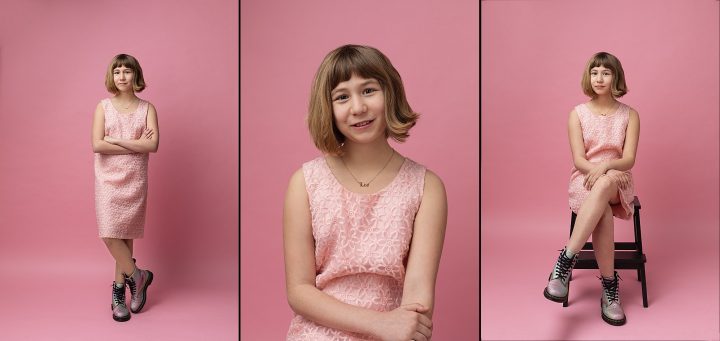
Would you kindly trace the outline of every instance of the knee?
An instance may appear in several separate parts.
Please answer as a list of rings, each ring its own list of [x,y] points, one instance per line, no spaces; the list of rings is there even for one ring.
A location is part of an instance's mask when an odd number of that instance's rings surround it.
[[[593,186],[593,190],[595,190],[608,194],[612,194],[616,189],[617,188],[615,182],[608,177],[606,176],[601,176],[603,177],[598,178],[594,184]]]

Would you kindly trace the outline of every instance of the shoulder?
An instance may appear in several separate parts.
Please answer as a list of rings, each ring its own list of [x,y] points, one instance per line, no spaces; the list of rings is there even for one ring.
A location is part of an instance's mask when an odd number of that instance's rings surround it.
[[[628,114],[628,119],[631,121],[639,121],[639,112],[630,106],[624,103],[623,104],[626,108],[626,110]]]
[[[444,199],[446,195],[445,186],[441,178],[434,172],[428,169],[425,169],[424,186],[424,197],[428,195],[434,196],[438,196]]]
[[[150,112],[157,113],[157,111],[155,107],[150,101],[144,100],[143,101],[147,104],[148,108],[149,113]]]
[[[569,115],[570,119],[578,118],[583,112],[584,114],[584,109],[585,103],[581,103],[573,107]]]
[[[290,177],[289,184],[289,188],[304,188],[305,186],[304,173],[303,167],[300,167],[300,168],[293,172],[291,176]]]
[[[629,108],[629,115],[631,119],[639,119],[639,113],[634,108],[630,107]]]
[[[105,111],[107,101],[109,101],[109,99],[101,99],[96,106],[95,110],[95,114],[103,114]]]
[[[312,175],[317,173],[320,169],[325,161],[323,155],[316,158],[305,162],[304,162],[301,167],[294,171],[290,178],[290,185],[301,185],[300,187],[305,188],[306,177],[312,177]]]

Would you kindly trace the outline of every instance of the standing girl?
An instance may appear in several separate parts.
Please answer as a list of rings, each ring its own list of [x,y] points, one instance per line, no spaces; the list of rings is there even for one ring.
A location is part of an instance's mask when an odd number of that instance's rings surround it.
[[[614,229],[613,216],[623,219],[631,219],[633,212],[631,204],[634,197],[633,177],[630,171],[635,162],[639,136],[639,115],[634,109],[616,100],[627,92],[624,73],[619,60],[611,54],[600,51],[590,59],[585,68],[581,84],[584,92],[591,100],[578,106],[570,113],[568,131],[574,166],[569,185],[569,201],[572,211],[577,214],[574,230],[565,248],[561,251],[544,292],[545,297],[556,302],[562,302],[567,298],[569,276],[577,260],[578,253],[591,234],[594,250],[601,276],[603,291],[600,302],[602,319],[612,325],[622,325],[627,321],[620,302],[618,276],[614,268]]]
[[[112,316],[115,321],[126,321],[130,319],[130,313],[139,313],[146,302],[146,292],[153,279],[153,272],[138,268],[132,255],[133,251],[133,240],[144,236],[147,189],[147,173],[149,153],[157,151],[159,140],[157,113],[152,104],[137,97],[134,92],[140,92],[146,87],[141,67],[135,58],[126,54],[119,54],[113,58],[107,70],[105,81],[106,89],[115,96],[103,100],[97,105],[94,116],[92,134],[92,144],[95,155],[95,202],[99,236],[104,242],[115,260],[115,280],[112,286]],[[130,289],[131,296],[130,312],[126,307],[125,290],[126,283]]]
[[[287,297],[295,314],[287,336],[288,340],[427,340],[431,337],[435,282],[443,244],[447,213],[446,195],[443,184],[437,175],[395,151],[388,142],[389,137],[403,143],[419,116],[408,105],[400,76],[387,58],[378,50],[368,46],[344,45],[330,52],[319,67],[311,91],[308,120],[310,133],[316,146],[324,155],[305,163],[291,177],[285,200],[284,217],[284,244]]]

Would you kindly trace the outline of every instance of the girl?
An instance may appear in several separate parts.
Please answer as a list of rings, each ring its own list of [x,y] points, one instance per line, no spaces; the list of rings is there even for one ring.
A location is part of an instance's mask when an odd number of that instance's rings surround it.
[[[637,111],[615,99],[627,93],[624,72],[619,60],[607,52],[598,52],[588,62],[581,82],[584,93],[592,99],[575,107],[569,118],[568,131],[574,166],[570,180],[569,193],[570,208],[577,214],[574,230],[565,248],[561,251],[544,292],[545,297],[556,302],[562,302],[567,298],[569,275],[577,260],[578,254],[584,244],[592,233],[594,251],[600,271],[603,290],[601,298],[602,319],[612,325],[622,325],[627,321],[620,302],[618,280],[619,276],[614,269],[614,231],[613,216],[628,220],[633,214],[631,204],[634,197],[633,179],[630,169],[634,166],[639,136],[639,117]]]
[[[115,321],[126,321],[130,319],[130,312],[139,313],[146,302],[146,292],[153,279],[153,273],[147,270],[142,270],[135,265],[135,260],[132,256],[134,239],[143,237],[145,219],[147,188],[147,172],[149,153],[157,152],[159,140],[157,113],[152,104],[137,97],[134,92],[140,92],[146,87],[141,67],[135,58],[126,54],[119,54],[113,58],[107,70],[105,81],[106,89],[115,96],[103,100],[97,105],[94,116],[92,134],[92,144],[95,155],[95,196],[96,214],[100,238],[104,241],[115,261],[115,280],[112,286],[112,316]],[[131,294],[131,303],[129,312],[125,300],[125,284],[129,286]]]
[[[287,336],[287,340],[427,340],[431,337],[435,282],[443,244],[447,213],[446,195],[443,184],[437,175],[395,151],[388,142],[389,137],[403,143],[419,116],[408,105],[400,76],[387,58],[378,50],[368,46],[344,45],[330,52],[319,67],[311,91],[308,120],[310,133],[316,146],[324,155],[306,163],[292,175],[286,195],[284,211],[284,244],[287,297],[295,314]]]

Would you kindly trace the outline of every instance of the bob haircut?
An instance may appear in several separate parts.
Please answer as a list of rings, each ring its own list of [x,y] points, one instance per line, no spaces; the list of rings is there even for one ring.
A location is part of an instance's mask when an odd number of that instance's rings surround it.
[[[366,79],[372,78],[378,81],[383,92],[385,100],[385,117],[386,127],[385,136],[390,137],[399,142],[404,142],[409,135],[409,131],[415,124],[420,114],[413,112],[406,98],[402,81],[400,76],[387,57],[374,47],[355,45],[344,45],[332,51],[325,57],[316,73],[311,90],[307,120],[310,133],[317,148],[322,152],[337,155],[343,155],[341,147],[346,138],[337,128],[333,114],[331,92],[339,83],[349,80],[353,74]]]
[[[140,92],[144,90],[146,86],[143,75],[142,69],[138,61],[133,56],[126,54],[117,54],[112,60],[108,67],[105,79],[105,86],[108,91],[114,94],[118,94],[119,92],[114,82],[113,72],[115,68],[123,66],[132,70],[134,74],[133,81],[133,88],[135,92]]]
[[[611,70],[612,72],[613,78],[611,86],[611,93],[613,97],[618,98],[623,96],[628,92],[623,69],[619,60],[612,54],[605,52],[598,52],[589,60],[585,68],[581,83],[581,87],[586,95],[594,99],[598,96],[593,89],[590,80],[590,72],[592,68],[602,66]]]

